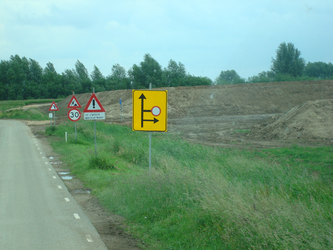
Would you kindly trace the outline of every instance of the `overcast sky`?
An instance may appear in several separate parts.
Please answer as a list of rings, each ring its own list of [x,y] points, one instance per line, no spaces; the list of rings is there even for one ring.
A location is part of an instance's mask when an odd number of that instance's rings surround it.
[[[246,78],[270,69],[272,57],[276,56],[276,50],[281,42],[292,42],[301,52],[301,56],[308,62],[333,62],[333,0],[327,0],[205,0],[66,0],[0,0],[0,60],[9,60],[11,55],[35,59],[44,68],[48,62],[53,63],[58,73],[62,73],[67,69],[73,69],[77,60],[81,60],[90,74],[95,64],[105,76],[109,75],[114,64],[118,63],[127,70],[142,61],[144,54],[148,53],[160,63],[163,68],[167,66],[170,59],[184,64],[188,73],[197,76],[206,76],[214,80],[221,71],[234,69],[241,77]]]

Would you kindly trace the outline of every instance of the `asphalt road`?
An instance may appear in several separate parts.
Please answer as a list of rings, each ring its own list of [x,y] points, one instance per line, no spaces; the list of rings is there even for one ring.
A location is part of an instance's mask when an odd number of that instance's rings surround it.
[[[38,140],[34,136],[26,125],[18,121],[14,121],[0,120],[0,249],[8,250],[12,249],[39,250],[58,250],[107,249],[96,230],[69,192],[61,179],[56,173],[42,149]]]

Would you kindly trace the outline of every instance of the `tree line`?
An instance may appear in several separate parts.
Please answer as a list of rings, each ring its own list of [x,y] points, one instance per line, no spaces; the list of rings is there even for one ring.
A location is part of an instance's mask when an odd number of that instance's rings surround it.
[[[112,65],[111,72],[108,76],[104,76],[95,64],[90,75],[83,63],[78,60],[75,64],[75,68],[66,70],[61,74],[56,71],[54,66],[50,61],[43,70],[36,60],[16,55],[10,57],[10,60],[1,60],[0,65],[0,100],[18,100],[52,98],[61,98],[70,95],[74,90],[76,94],[91,92],[94,87],[96,92],[123,89],[142,89],[149,88],[149,83],[152,83],[153,88],[158,87],[165,87],[188,86],[248,83],[263,82],[308,80],[327,79],[333,79],[333,67],[332,63],[317,62],[307,62],[300,56],[301,52],[291,43],[281,43],[276,51],[276,57],[272,59],[271,69],[260,73],[247,79],[241,78],[235,70],[230,70],[222,71],[214,81],[207,77],[195,76],[188,74],[185,67],[181,62],[170,60],[167,67],[163,68],[150,54],[145,54],[141,63],[135,64],[127,71],[123,67],[118,64]]]
[[[118,64],[112,65],[111,72],[106,78],[95,64],[93,70],[90,75],[83,63],[78,60],[77,61],[73,70],[66,69],[63,73],[59,74],[51,62],[47,63],[46,67],[43,69],[36,60],[16,55],[10,57],[10,60],[1,60],[0,65],[0,100],[20,100],[31,99],[54,98],[61,98],[70,95],[74,90],[76,94],[91,92],[94,87],[96,92],[123,89],[134,89],[149,88],[149,82],[154,87],[164,87],[187,86],[208,85],[212,84],[212,80],[206,77],[201,77],[193,76],[187,73],[184,65],[173,60],[170,60],[167,67],[163,69],[159,63],[149,54],[145,54],[142,62],[138,65],[134,64],[127,72],[124,67]]]
[[[257,75],[248,78],[247,80],[239,76],[235,70],[221,71],[220,75],[215,79],[214,84],[231,84],[244,83],[267,82],[296,81],[312,80],[325,79],[333,79],[333,63],[317,62],[310,62],[306,63],[305,59],[301,57],[301,52],[295,47],[293,43],[288,43],[282,42],[276,51],[276,57],[272,59],[271,70],[261,72]]]

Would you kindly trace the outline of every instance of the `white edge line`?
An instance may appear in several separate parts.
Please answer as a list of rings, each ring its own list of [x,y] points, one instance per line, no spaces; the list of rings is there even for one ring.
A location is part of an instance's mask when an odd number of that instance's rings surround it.
[[[71,200],[68,198],[64,198],[66,202],[69,202]]]
[[[89,243],[93,242],[93,240],[91,236],[89,235],[85,235],[86,238],[88,242],[91,242]]]
[[[80,219],[80,216],[76,213],[73,214],[76,219]]]
[[[58,189],[62,189],[62,185],[61,187],[59,184]]]

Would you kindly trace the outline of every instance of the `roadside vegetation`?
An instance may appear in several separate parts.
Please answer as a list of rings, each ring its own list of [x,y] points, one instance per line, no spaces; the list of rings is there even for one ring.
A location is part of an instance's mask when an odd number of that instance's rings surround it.
[[[30,108],[26,110],[23,110],[22,107],[28,105],[38,104],[45,103],[50,103],[53,101],[57,102],[63,100],[61,99],[53,100],[47,99],[43,99],[45,100],[20,100],[4,101],[0,101],[0,119],[14,119],[35,120],[48,120],[48,114],[39,110],[38,108]]]
[[[143,132],[134,132],[128,127],[97,122],[97,159],[95,155],[93,122],[79,121],[77,125],[77,142],[75,140],[73,123],[67,123],[54,127],[47,128],[46,132],[55,151],[61,154],[73,174],[83,181],[86,187],[92,188],[94,194],[109,211],[123,216],[127,219],[128,231],[140,240],[144,248],[153,249],[333,249],[333,218],[332,214],[333,204],[333,149],[329,147],[306,148],[295,146],[287,148],[260,150],[241,150],[214,148],[190,143],[167,133],[152,133],[152,172],[148,172],[148,134]],[[64,137],[65,131],[69,134],[67,144]]]

